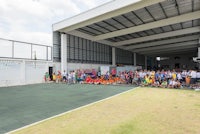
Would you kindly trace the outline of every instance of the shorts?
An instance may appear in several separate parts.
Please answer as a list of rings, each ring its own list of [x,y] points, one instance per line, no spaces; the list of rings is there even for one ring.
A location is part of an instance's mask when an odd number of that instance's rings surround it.
[[[195,84],[196,82],[196,78],[191,78],[190,84]]]

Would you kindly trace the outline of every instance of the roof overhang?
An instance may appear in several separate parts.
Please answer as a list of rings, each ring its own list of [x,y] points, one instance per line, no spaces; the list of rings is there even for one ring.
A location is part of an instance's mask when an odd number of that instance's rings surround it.
[[[70,18],[57,23],[53,25],[53,31],[57,31],[66,33],[80,37],[84,38],[104,44],[138,53],[147,55],[168,53],[170,51],[175,51],[181,48],[181,51],[187,49],[192,51],[193,49],[198,47],[200,43],[198,40],[200,39],[200,0],[189,0],[185,1],[177,0],[170,1],[166,0],[114,0],[103,5],[80,14]]]

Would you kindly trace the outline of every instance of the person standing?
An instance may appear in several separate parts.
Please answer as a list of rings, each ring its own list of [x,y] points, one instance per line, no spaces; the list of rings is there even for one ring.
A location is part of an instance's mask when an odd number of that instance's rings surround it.
[[[193,85],[196,84],[197,72],[194,70],[192,70],[190,75],[191,77],[190,85],[191,84]]]
[[[62,75],[63,79],[63,82],[66,82],[67,80],[67,74],[65,70],[64,71]]]
[[[197,75],[196,80],[196,82],[200,82],[200,70],[198,70],[196,74]]]

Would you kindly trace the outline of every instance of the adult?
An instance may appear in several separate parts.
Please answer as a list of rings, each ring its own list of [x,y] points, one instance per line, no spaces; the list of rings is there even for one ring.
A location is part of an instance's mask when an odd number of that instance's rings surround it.
[[[192,70],[190,75],[191,77],[191,79],[190,84],[194,85],[196,83],[197,73],[195,70]]]

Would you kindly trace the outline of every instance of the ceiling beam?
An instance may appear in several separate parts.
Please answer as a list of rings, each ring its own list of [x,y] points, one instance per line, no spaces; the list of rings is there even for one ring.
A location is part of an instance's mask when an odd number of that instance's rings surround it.
[[[188,28],[180,30],[173,31],[159,34],[148,36],[138,38],[134,39],[132,39],[128,40],[115,43],[114,42],[114,46],[120,46],[130,44],[142,42],[153,40],[164,38],[172,37],[182,35],[194,33],[200,32],[200,27],[198,26],[196,27]]]
[[[162,46],[151,47],[138,49],[132,50],[137,53],[138,53],[146,51],[150,51],[159,50],[171,48],[181,47],[185,46],[196,45],[198,44],[198,40],[194,41],[182,42],[179,43],[171,44],[166,44]]]
[[[95,36],[95,40],[97,41],[98,40],[102,40],[110,38],[119,36],[128,34],[133,33],[134,33],[147,30],[161,27],[165,26],[179,23],[192,20],[199,19],[200,17],[200,11],[196,11],[194,12],[193,12],[177,16],[168,18],[167,19],[163,19],[158,21],[156,21],[149,23],[144,24],[133,27],[128,28],[120,30],[119,30],[112,32]]]
[[[199,38],[199,35],[188,35],[190,36],[178,37],[176,38],[163,40],[151,42],[149,44],[148,42],[146,43],[141,44],[137,45],[138,44],[126,47],[123,48],[126,50],[141,48],[156,46],[158,46],[166,44],[181,42],[194,40]]]

